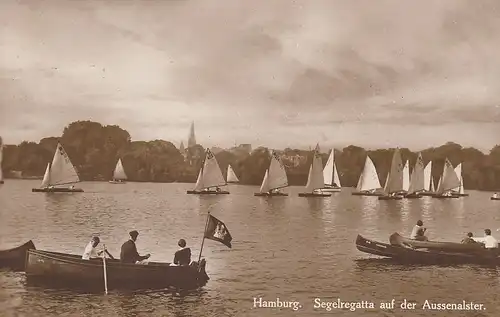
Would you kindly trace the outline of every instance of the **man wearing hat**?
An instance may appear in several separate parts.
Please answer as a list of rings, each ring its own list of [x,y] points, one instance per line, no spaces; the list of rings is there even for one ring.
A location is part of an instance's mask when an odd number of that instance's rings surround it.
[[[144,256],[139,255],[136,246],[135,241],[136,241],[139,234],[136,230],[132,230],[129,234],[131,238],[122,245],[121,249],[120,258],[121,262],[126,263],[136,263],[144,260],[149,258],[151,254],[148,254]]]
[[[183,266],[184,265],[189,265],[191,262],[191,252],[190,248],[186,248],[186,242],[184,239],[180,239],[177,245],[181,248],[175,253],[174,258],[174,264]]]

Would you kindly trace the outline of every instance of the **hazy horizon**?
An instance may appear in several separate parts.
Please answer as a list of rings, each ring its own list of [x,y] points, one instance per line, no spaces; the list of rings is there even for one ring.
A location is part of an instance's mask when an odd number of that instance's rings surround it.
[[[342,147],[350,144],[370,148],[405,147],[415,150],[442,145],[449,141],[487,151],[498,143],[500,112],[497,89],[500,85],[500,61],[496,56],[500,43],[499,3],[491,0],[476,2],[461,0],[434,1],[422,3],[406,1],[287,1],[217,2],[204,0],[92,1],[81,2],[57,0],[23,1],[5,0],[0,3],[0,133],[6,144],[17,144],[24,140],[37,142],[44,137],[60,135],[67,124],[77,120],[91,120],[106,124],[116,124],[130,132],[133,140],[165,139],[178,146],[182,140],[186,145],[191,121],[195,122],[197,142],[203,145],[226,148],[243,143],[274,148],[309,148],[318,143],[323,147]]]

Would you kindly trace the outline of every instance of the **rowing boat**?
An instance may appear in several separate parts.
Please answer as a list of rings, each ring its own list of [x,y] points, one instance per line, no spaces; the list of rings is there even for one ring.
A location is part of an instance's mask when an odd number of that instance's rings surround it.
[[[31,239],[29,241],[20,246],[10,249],[4,250],[0,250],[0,268],[6,268],[11,269],[15,271],[24,271],[25,268],[26,256],[27,251],[31,249],[36,250],[35,246]]]
[[[429,241],[422,241],[406,238],[402,236],[398,233],[395,233],[390,236],[389,240],[391,245],[407,246],[416,249],[425,249],[445,251],[456,252],[474,252],[483,249],[483,245],[479,243],[472,243],[466,244],[451,242]]]
[[[119,260],[107,258],[106,263],[107,285],[108,289],[157,289],[172,288],[183,290],[190,290],[205,286],[209,279],[205,271],[206,261],[202,259],[199,266],[195,263],[188,266],[171,266],[170,263],[150,262],[146,264],[137,264],[123,263]],[[104,289],[104,276],[103,259],[82,260],[81,256],[40,250],[29,250],[26,265],[27,282],[42,283],[80,289]]]

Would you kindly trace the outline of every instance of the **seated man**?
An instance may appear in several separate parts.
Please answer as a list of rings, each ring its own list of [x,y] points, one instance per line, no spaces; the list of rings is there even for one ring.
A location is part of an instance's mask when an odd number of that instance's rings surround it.
[[[410,238],[415,240],[424,241],[428,241],[428,239],[425,235],[426,228],[423,227],[423,222],[420,220],[418,220],[412,231]]]
[[[477,242],[483,243],[485,248],[488,249],[498,249],[498,242],[491,234],[491,230],[489,229],[485,229],[484,232],[485,232],[485,236],[482,238],[472,238]]]
[[[87,260],[89,260],[93,258],[97,258],[101,257],[103,251],[97,251],[96,248],[100,241],[99,237],[95,236],[91,240],[87,245],[82,256],[82,259]],[[106,249],[105,252],[109,257],[109,258],[113,259],[113,257]]]
[[[183,266],[185,265],[189,265],[191,262],[191,252],[190,248],[186,248],[186,242],[184,239],[180,239],[178,243],[180,249],[175,253],[174,258],[174,264]]]
[[[144,256],[139,255],[136,247],[135,240],[136,242],[138,236],[138,232],[134,230],[129,233],[129,234],[131,238],[123,244],[121,248],[120,259],[122,263],[137,263],[147,259],[150,257],[150,253]]]
[[[461,242],[463,244],[478,243],[474,240],[472,232],[469,232],[467,235]]]

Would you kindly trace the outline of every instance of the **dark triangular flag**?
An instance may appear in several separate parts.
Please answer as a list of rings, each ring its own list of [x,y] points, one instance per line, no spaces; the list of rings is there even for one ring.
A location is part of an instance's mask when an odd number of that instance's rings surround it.
[[[211,215],[209,215],[209,219],[204,236],[205,238],[220,242],[230,248],[232,247],[231,243],[232,237],[228,230],[226,226],[223,222]]]

